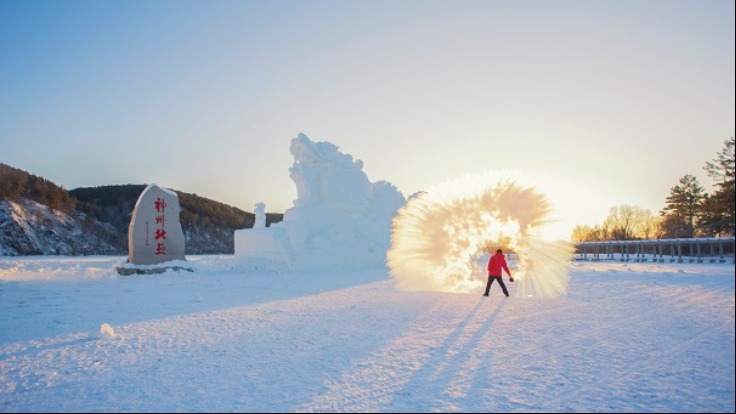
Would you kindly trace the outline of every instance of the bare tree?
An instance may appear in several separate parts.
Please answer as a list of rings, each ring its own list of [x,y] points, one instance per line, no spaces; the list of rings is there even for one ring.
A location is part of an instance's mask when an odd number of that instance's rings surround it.
[[[648,221],[651,216],[651,212],[642,208],[630,205],[613,206],[604,222],[604,226],[611,229],[611,235],[613,239],[622,240],[627,240],[644,237],[646,227]]]
[[[649,210],[645,210],[643,217],[642,230],[641,228],[640,236],[645,239],[655,239],[662,238],[663,233],[662,228],[662,220],[660,216],[655,215]]]

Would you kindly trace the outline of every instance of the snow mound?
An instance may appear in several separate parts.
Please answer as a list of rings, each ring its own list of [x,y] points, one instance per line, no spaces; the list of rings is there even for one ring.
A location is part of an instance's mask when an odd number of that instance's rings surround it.
[[[102,339],[114,339],[116,335],[115,334],[114,330],[108,323],[104,323],[100,326],[99,333],[99,337]]]

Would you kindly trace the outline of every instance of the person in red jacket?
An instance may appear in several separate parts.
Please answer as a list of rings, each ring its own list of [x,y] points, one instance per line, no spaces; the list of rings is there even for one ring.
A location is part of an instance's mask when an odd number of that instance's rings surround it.
[[[489,295],[490,288],[494,280],[497,280],[503,291],[506,297],[510,297],[508,291],[502,279],[502,270],[505,270],[509,277],[510,282],[514,281],[513,277],[510,272],[505,259],[502,249],[498,249],[495,254],[491,256],[488,265],[488,279],[484,295],[485,296]]]

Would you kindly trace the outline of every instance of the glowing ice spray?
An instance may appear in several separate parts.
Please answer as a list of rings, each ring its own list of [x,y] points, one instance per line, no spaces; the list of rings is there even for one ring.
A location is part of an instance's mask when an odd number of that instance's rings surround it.
[[[387,256],[387,262],[399,288],[410,290],[434,290],[454,292],[480,291],[487,278],[485,263],[478,262],[482,256],[499,248],[517,253],[519,267],[512,273],[518,282],[517,293],[523,296],[552,297],[565,293],[573,247],[569,242],[543,240],[538,231],[548,220],[551,209],[546,197],[531,186],[521,185],[507,173],[490,172],[485,174],[468,176],[436,186],[410,199],[393,220],[392,244]]]

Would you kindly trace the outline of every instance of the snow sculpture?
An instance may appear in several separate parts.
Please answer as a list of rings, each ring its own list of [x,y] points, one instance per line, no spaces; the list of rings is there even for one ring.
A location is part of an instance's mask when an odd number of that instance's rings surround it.
[[[297,186],[297,197],[293,206],[285,211],[283,221],[268,228],[257,228],[235,231],[235,255],[244,258],[260,258],[283,261],[295,269],[350,268],[366,268],[384,265],[386,252],[390,245],[391,221],[396,212],[406,201],[403,195],[390,183],[383,181],[371,183],[362,168],[362,161],[353,159],[351,155],[341,153],[336,145],[328,142],[313,142],[305,134],[300,134],[290,142],[290,151],[295,160],[290,170],[290,177]]]
[[[255,222],[253,228],[266,228],[266,223],[265,204],[261,202],[255,205]]]

